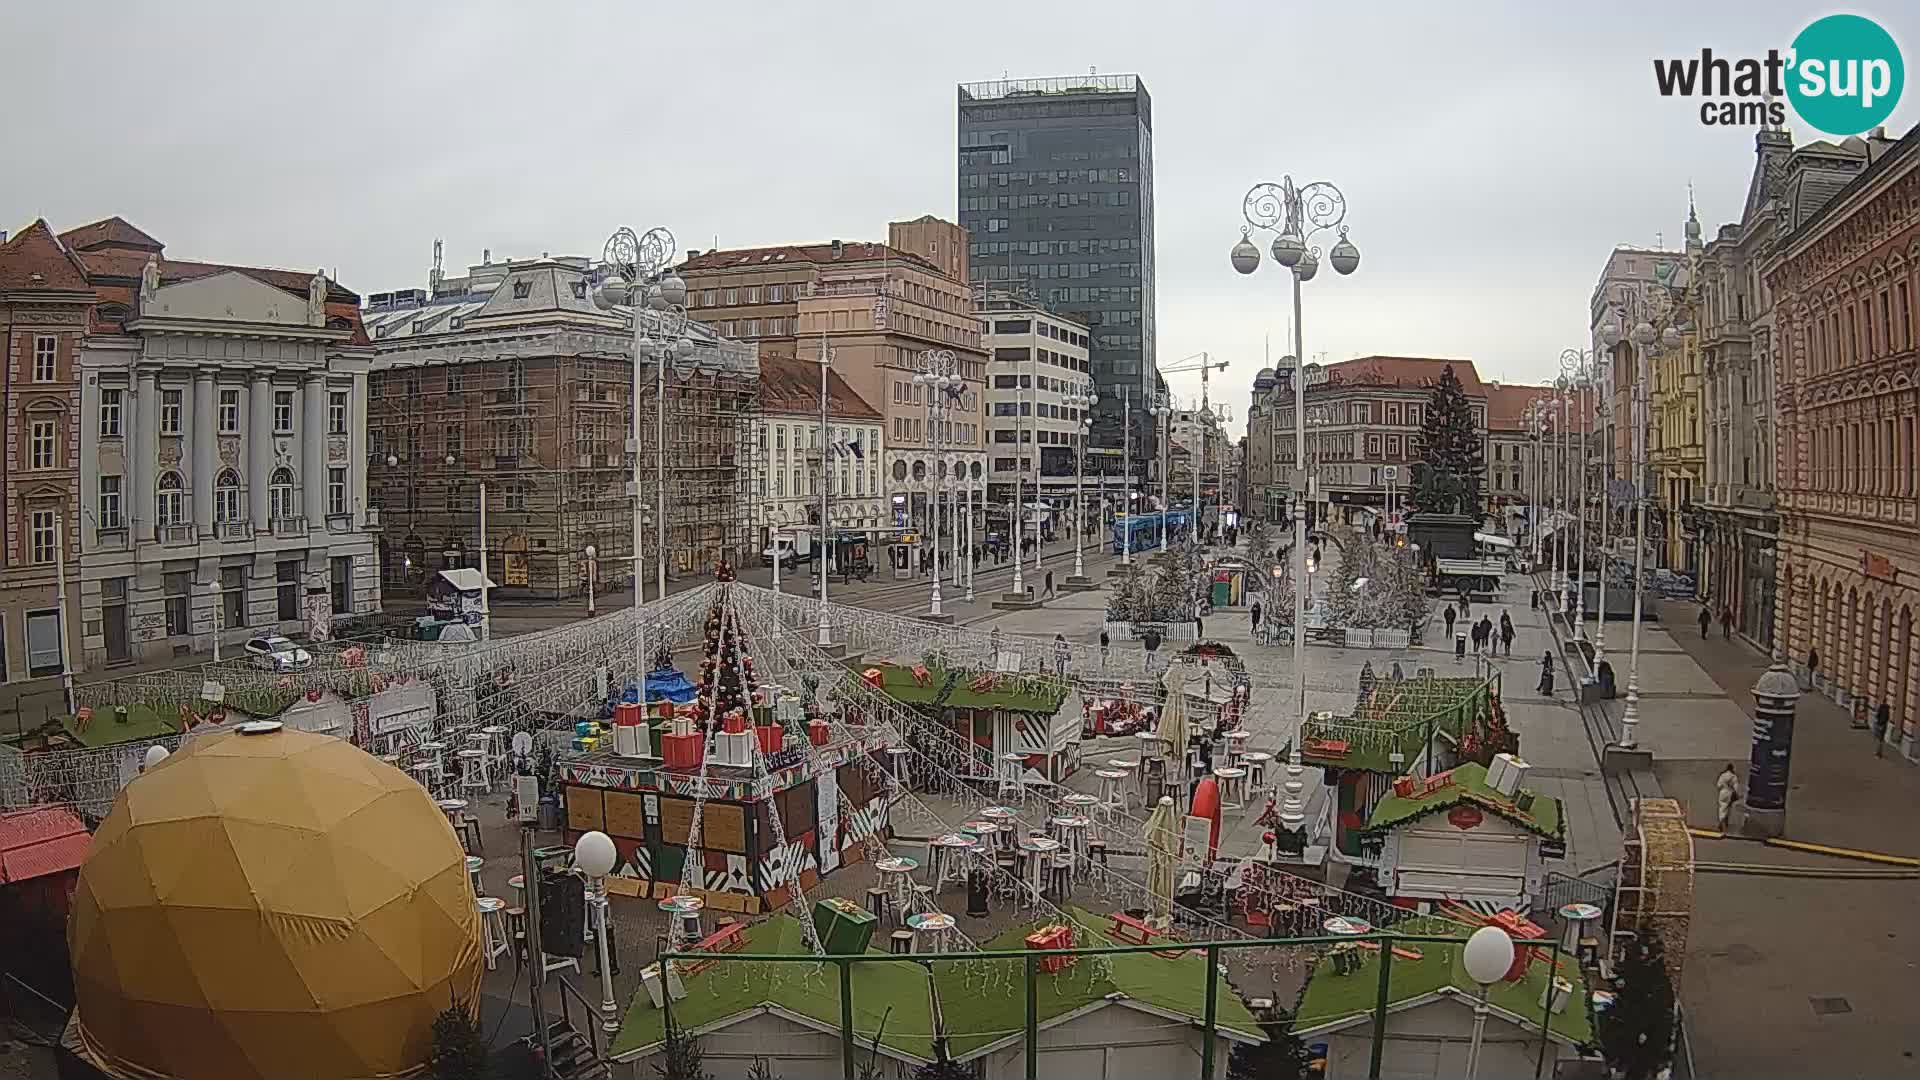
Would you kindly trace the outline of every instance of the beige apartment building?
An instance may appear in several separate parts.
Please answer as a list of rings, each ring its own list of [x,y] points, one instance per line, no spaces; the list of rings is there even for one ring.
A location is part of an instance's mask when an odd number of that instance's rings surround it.
[[[689,285],[689,313],[727,336],[758,345],[763,355],[817,359],[826,348],[833,369],[855,394],[882,414],[881,484],[893,528],[918,528],[930,522],[928,507],[938,504],[948,528],[953,522],[952,508],[971,508],[979,525],[985,503],[987,358],[966,275],[966,236],[955,224],[925,217],[889,225],[888,244],[840,241],[691,253],[679,270]],[[962,385],[935,417],[924,385],[913,381],[929,351],[951,352]]]

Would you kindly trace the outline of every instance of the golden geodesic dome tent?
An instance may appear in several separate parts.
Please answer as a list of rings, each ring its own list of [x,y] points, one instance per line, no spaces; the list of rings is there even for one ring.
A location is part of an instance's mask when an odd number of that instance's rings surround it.
[[[93,1062],[112,1075],[130,1077],[271,1077],[356,1078],[401,1075],[424,1067],[430,1053],[432,1019],[455,999],[474,1002],[480,976],[479,927],[460,842],[425,791],[399,771],[341,740],[266,723],[192,741],[124,788],[98,831],[76,886],[69,929],[80,1039]]]

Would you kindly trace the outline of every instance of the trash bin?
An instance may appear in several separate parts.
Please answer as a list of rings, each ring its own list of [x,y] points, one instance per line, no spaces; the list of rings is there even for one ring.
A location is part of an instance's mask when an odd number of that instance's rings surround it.
[[[558,830],[561,825],[561,812],[558,797],[550,794],[541,798],[539,803],[537,827],[544,831]]]

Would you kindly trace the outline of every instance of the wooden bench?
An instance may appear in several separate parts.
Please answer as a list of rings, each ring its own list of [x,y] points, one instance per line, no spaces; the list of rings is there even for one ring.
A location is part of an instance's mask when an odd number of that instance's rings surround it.
[[[1117,912],[1112,914],[1108,934],[1110,938],[1123,943],[1143,946],[1152,944],[1154,938],[1162,936],[1161,932],[1154,929],[1143,922],[1123,913]]]
[[[1423,954],[1419,949],[1411,947],[1395,946],[1392,951],[1394,958],[1410,961],[1417,961],[1423,958]],[[1360,948],[1371,951],[1377,951],[1380,943],[1373,941],[1359,941],[1355,942]]]
[[[735,921],[723,925],[692,946],[688,951],[704,953],[727,953],[741,951],[747,944],[745,933],[747,925],[744,921]],[[713,958],[703,958],[691,961],[683,961],[682,972],[689,975],[699,973],[718,961]]]

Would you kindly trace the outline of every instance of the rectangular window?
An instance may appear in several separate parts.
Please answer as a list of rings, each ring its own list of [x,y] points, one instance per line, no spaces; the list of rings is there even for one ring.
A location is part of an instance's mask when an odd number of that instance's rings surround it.
[[[290,391],[274,391],[273,404],[273,423],[275,433],[284,434],[292,433],[294,426],[294,393]]]
[[[739,293],[737,288],[729,288],[724,291],[724,305],[731,306],[737,305],[739,301]]]
[[[330,559],[331,611],[335,615],[349,614],[353,612],[352,556],[337,556]]]
[[[445,447],[448,454],[459,455],[464,450],[464,426],[456,423],[447,425],[445,432]]]
[[[180,435],[182,428],[183,391],[176,389],[161,390],[160,415],[160,433],[167,435]]]
[[[51,565],[55,560],[56,534],[56,510],[32,510],[29,516],[30,560],[34,565]]]
[[[99,435],[104,438],[118,438],[121,434],[121,417],[124,392],[120,389],[102,389],[99,412]]]
[[[218,428],[220,432],[228,434],[237,433],[239,429],[240,406],[238,389],[223,389],[219,392],[218,415]]]
[[[708,289],[702,291],[702,306],[709,307],[716,306],[718,298],[718,290]]]
[[[167,634],[174,637],[184,636],[190,633],[189,613],[191,582],[190,571],[176,571],[163,573],[163,592],[165,599],[165,613]]]
[[[747,287],[745,290],[745,302],[748,304],[756,304],[760,303],[760,295],[761,291],[759,287]]]
[[[37,335],[34,340],[33,347],[32,378],[34,382],[52,382],[56,380],[58,338],[53,335]]]
[[[768,303],[780,303],[783,299],[783,287],[777,284],[768,286],[766,292],[766,298]]]
[[[61,675],[63,668],[61,657],[61,637],[62,631],[59,608],[47,611],[27,612],[26,617],[26,642],[29,678],[37,678]]]
[[[328,433],[338,435],[348,434],[348,393],[344,391],[330,391],[328,399]]]
[[[30,469],[51,469],[56,467],[57,457],[56,447],[57,437],[56,421],[49,419],[35,419],[30,423]]]
[[[464,389],[464,372],[457,369],[449,369],[445,377],[445,388],[447,393],[452,394],[462,393]]]
[[[298,559],[276,562],[276,616],[279,623],[297,620],[301,617],[299,599],[301,563]]]
[[[328,469],[328,513],[332,516],[343,516],[348,513],[347,496],[347,469],[343,467],[334,467]]]
[[[104,475],[99,477],[99,486],[97,507],[98,527],[103,530],[122,528],[122,477],[118,475]]]
[[[246,626],[246,586],[244,566],[222,566],[220,570],[220,597],[222,628],[237,628]]]

